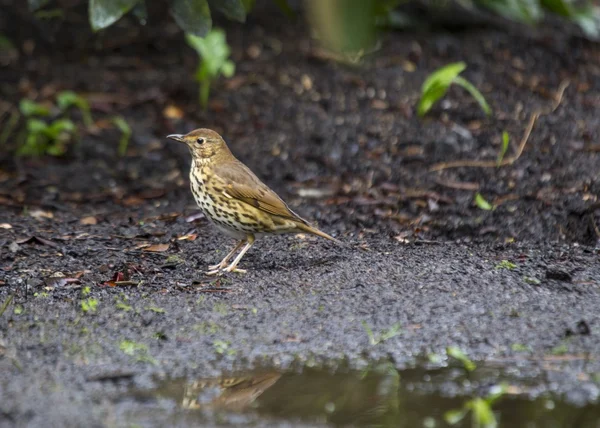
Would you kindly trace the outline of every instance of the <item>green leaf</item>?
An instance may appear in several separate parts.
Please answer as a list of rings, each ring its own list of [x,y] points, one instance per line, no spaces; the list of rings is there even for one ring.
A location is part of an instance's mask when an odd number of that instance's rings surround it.
[[[120,116],[117,116],[112,119],[112,123],[120,130],[122,134],[120,140],[118,150],[118,154],[123,157],[126,154],[132,133],[131,128],[124,118]]]
[[[232,61],[228,60],[223,65],[221,69],[222,73],[225,77],[229,78],[233,76],[235,71],[235,65]]]
[[[39,134],[44,133],[48,126],[44,121],[37,119],[28,119],[26,127],[27,127],[27,131],[29,135],[34,134]]]
[[[46,130],[49,136],[54,136],[52,137],[57,138],[62,132],[71,133],[75,130],[75,125],[71,120],[67,119],[60,119],[51,123],[51,124]]]
[[[207,0],[174,0],[171,10],[171,12],[175,20],[178,24],[186,33],[190,33],[196,36],[201,37],[205,36],[210,30],[212,26],[212,22],[210,10]]]
[[[509,134],[505,131],[503,131],[502,136],[502,146],[497,159],[497,167],[501,166],[501,164],[508,149],[509,145],[510,138]]]
[[[148,350],[148,346],[144,344],[128,340],[122,340],[119,345],[119,348],[124,354],[132,356],[139,352],[146,353]]]
[[[202,65],[205,69],[204,73],[208,73],[206,77],[213,78],[217,77],[230,54],[230,49],[226,42],[224,31],[219,29],[213,29],[203,38],[197,37],[191,34],[187,34],[186,38],[188,42],[198,53],[202,59]]]
[[[529,346],[518,343],[513,343],[511,346],[512,351],[517,352],[530,352],[531,350],[531,348]]]
[[[497,422],[494,414],[490,405],[484,400],[480,398],[475,398],[470,402],[470,406],[472,410],[473,414],[474,426],[478,426],[484,428],[493,428],[497,427]]]
[[[41,8],[46,5],[49,1],[50,0],[28,0],[27,3],[28,3],[28,7],[30,11],[35,11]]]
[[[464,409],[451,410],[444,413],[444,420],[450,425],[454,425],[460,422],[465,417],[468,412],[468,409]]]
[[[48,116],[50,113],[50,109],[40,104],[28,99],[22,99],[19,104],[19,108],[21,112],[24,116]]]
[[[466,68],[466,64],[462,62],[449,64],[435,71],[429,75],[423,84],[421,90],[421,98],[418,107],[418,115],[422,117],[428,112],[435,103],[445,95],[449,87],[457,76]]]
[[[113,24],[133,8],[139,0],[89,0],[89,16],[90,24],[93,30],[96,31],[103,29]]]
[[[511,262],[508,260],[504,259],[495,266],[495,269],[502,269],[513,270],[517,268],[517,265],[512,262]]]
[[[509,19],[519,21],[527,24],[532,25],[540,21],[543,16],[543,12],[539,0],[478,0],[478,3]]]
[[[90,106],[86,99],[72,91],[61,91],[57,96],[57,103],[60,109],[64,111],[73,106],[79,108],[82,114],[83,119],[86,126],[91,126],[93,122],[90,111]]]
[[[572,18],[582,30],[586,35],[588,37],[596,40],[600,39],[600,7],[590,6],[575,13]]]
[[[91,297],[81,301],[80,303],[82,311],[86,313],[89,312],[96,312],[98,304],[98,300]]]
[[[484,210],[488,211],[493,210],[493,206],[486,200],[484,199],[482,195],[478,192],[475,196],[474,201],[477,207],[483,210]]]
[[[228,18],[240,22],[245,22],[246,18],[246,7],[242,0],[209,0],[210,7],[224,14]]]
[[[226,42],[225,34],[223,30],[217,29],[212,29],[203,39],[192,34],[186,34],[186,39],[188,43],[198,54],[201,58],[201,62],[196,72],[196,78],[200,83],[199,101],[202,106],[206,108],[208,101],[211,81],[215,79],[221,74],[227,77],[231,77],[235,70],[235,66],[233,62],[228,59],[230,53],[230,49]]]
[[[462,363],[465,369],[469,372],[475,370],[476,366],[474,362],[468,358],[466,354],[458,347],[451,346],[447,348],[447,355],[451,357],[456,359]]]
[[[548,10],[554,13],[564,17],[573,17],[573,11],[571,5],[566,2],[562,0],[540,0],[541,5]]]
[[[490,393],[485,399],[486,403],[491,406],[499,399],[505,394],[507,393],[508,389],[508,384],[504,383],[501,383],[501,384],[493,386],[491,389]],[[529,347],[528,350],[532,350]]]
[[[491,109],[487,103],[484,97],[478,89],[467,80],[460,76],[456,76],[453,82],[467,90],[475,99],[478,103],[485,114],[489,116],[491,113]]]

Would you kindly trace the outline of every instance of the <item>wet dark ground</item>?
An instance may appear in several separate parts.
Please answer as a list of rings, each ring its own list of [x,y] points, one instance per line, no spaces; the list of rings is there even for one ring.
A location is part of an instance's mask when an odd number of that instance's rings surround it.
[[[174,30],[133,32],[127,26],[97,37],[98,52],[83,50],[79,40],[61,40],[69,49],[51,51],[39,41],[0,69],[0,95],[15,106],[21,97],[51,99],[57,90],[72,89],[88,95],[97,125],[63,159],[15,160],[3,154],[0,172],[0,223],[11,225],[0,232],[0,426],[115,426],[180,424],[346,424],[411,422],[444,426],[443,413],[474,397],[483,397],[504,380],[511,386],[498,406],[501,424],[519,426],[508,418],[549,421],[545,426],[596,426],[600,391],[600,342],[599,163],[600,51],[595,44],[549,31],[503,32],[488,28],[458,32],[388,33],[381,49],[363,68],[340,66],[324,58],[301,25],[257,15],[246,26],[227,25],[237,71],[233,80],[217,83],[208,113],[198,109],[192,74],[196,61]],[[211,228],[194,206],[186,181],[189,158],[184,148],[167,143],[163,135],[205,125],[221,132],[237,155],[290,203],[290,207],[351,246],[345,249],[307,236],[285,236],[259,241],[241,264],[249,273],[213,278],[202,275],[208,264],[217,262],[231,242]],[[465,76],[483,91],[495,112],[486,119],[466,94],[455,88],[425,120],[414,115],[420,84],[434,68],[460,59],[469,63]],[[519,160],[503,168],[468,167],[429,172],[433,164],[460,159],[496,159],[503,129],[510,133],[514,151],[532,113],[559,103],[555,113],[540,116]],[[224,408],[225,414],[182,409],[186,390],[188,408],[198,399],[205,410],[221,392],[222,375],[252,379],[255,368],[276,375],[235,399],[254,410]],[[342,391],[353,390],[366,413],[382,408],[389,419],[340,419]],[[135,131],[126,157],[116,156],[119,133],[109,125],[111,116],[123,115]],[[458,347],[479,365],[470,375],[445,354],[448,346]],[[497,207],[485,212],[472,202],[477,191]],[[395,369],[371,378],[363,373],[388,361]],[[210,380],[209,398],[189,387],[199,379]],[[21,18],[3,13],[4,34]],[[383,407],[373,396],[386,384]],[[555,92],[568,79],[569,85],[559,100]]]

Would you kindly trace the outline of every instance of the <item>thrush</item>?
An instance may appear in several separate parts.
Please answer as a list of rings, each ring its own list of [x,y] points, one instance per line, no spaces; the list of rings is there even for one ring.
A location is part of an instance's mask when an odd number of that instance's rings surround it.
[[[336,239],[312,226],[289,208],[287,204],[249,169],[232,154],[223,138],[217,133],[209,129],[197,129],[184,135],[178,134],[167,135],[167,138],[184,143],[188,146],[192,157],[190,176],[191,189],[196,202],[210,221],[222,232],[238,240],[237,244],[218,264],[210,266],[207,274],[213,275],[223,272],[246,272],[237,268],[240,261],[254,243],[256,238],[264,235],[305,232],[339,243]],[[242,249],[231,263],[229,262],[236,252]]]

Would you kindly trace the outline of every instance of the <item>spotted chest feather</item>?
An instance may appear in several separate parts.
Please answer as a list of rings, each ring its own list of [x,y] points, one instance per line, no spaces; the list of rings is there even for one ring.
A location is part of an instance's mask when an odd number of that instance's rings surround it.
[[[207,167],[193,168],[190,173],[190,179],[191,189],[196,202],[203,211],[207,218],[218,226],[221,230],[226,231],[248,233],[256,233],[267,232],[273,227],[272,220],[268,217],[263,215],[257,210],[240,201],[233,199],[217,181],[211,178],[211,174]]]

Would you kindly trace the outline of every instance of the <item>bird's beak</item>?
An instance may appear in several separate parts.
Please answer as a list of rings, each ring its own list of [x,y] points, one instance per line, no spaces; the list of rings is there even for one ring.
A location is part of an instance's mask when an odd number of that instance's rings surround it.
[[[184,142],[184,135],[178,134],[171,134],[166,137],[167,138],[176,141],[180,142]]]

